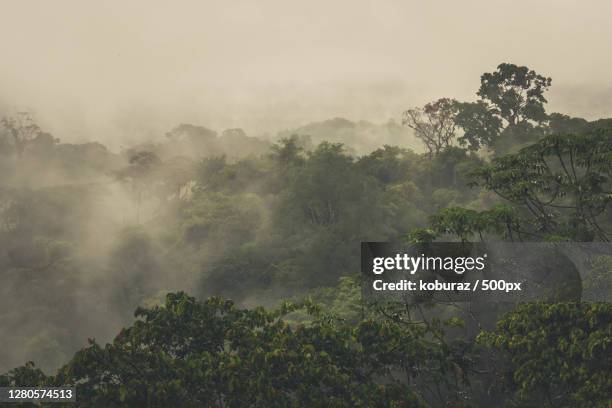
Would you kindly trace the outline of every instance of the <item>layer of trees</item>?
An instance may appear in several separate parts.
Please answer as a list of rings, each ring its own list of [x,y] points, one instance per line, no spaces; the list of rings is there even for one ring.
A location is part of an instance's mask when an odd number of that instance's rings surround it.
[[[385,305],[363,301],[359,285],[359,241],[469,241],[608,242],[612,231],[612,123],[608,120],[590,121],[547,111],[545,94],[552,81],[528,68],[502,63],[494,72],[483,74],[475,103],[445,98],[406,111],[402,121],[424,145],[425,153],[388,144],[357,156],[351,146],[302,134],[286,135],[271,145],[231,128],[220,136],[205,128],[183,124],[168,133],[166,145],[139,145],[118,156],[94,146],[64,145],[24,119],[5,119],[0,139],[9,171],[23,161],[52,156],[63,166],[69,151],[97,151],[98,161],[72,163],[105,180],[75,178],[63,185],[18,184],[27,178],[11,175],[0,191],[0,270],[5,282],[2,327],[23,327],[8,337],[4,358],[25,338],[29,347],[19,356],[46,355],[43,372],[31,361],[0,376],[0,385],[77,385],[78,406],[202,406],[220,407],[377,406],[508,406],[607,406],[612,399],[609,369],[611,365],[612,311],[609,303],[586,303],[579,299],[507,306],[489,311],[498,325],[479,330],[451,305],[434,304],[426,299],[413,304]],[[610,295],[610,255],[589,254],[586,263],[594,272],[581,285],[604,297]],[[335,120],[311,126],[311,130],[339,126],[349,135],[354,123]],[[126,203],[111,214],[102,204],[105,198]],[[90,332],[114,340],[83,344]],[[222,150],[233,141],[242,146],[231,154]],[[40,157],[34,154],[42,139],[49,141]],[[18,326],[24,320],[42,324]],[[105,319],[105,330],[95,329]]]

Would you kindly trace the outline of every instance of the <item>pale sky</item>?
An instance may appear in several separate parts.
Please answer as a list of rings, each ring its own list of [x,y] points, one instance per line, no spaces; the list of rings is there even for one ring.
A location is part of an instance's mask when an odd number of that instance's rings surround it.
[[[591,118],[612,116],[612,1],[529,0],[511,1],[480,0],[476,1],[249,0],[197,1],[54,1],[0,0],[0,112],[26,108],[34,111],[41,125],[65,141],[96,139],[117,146],[152,135],[157,136],[183,121],[215,128],[242,127],[250,133],[277,130],[337,116],[381,122],[399,118],[404,109],[446,96],[464,100],[474,99],[481,73],[493,71],[501,61],[525,65],[553,78],[548,109]]]

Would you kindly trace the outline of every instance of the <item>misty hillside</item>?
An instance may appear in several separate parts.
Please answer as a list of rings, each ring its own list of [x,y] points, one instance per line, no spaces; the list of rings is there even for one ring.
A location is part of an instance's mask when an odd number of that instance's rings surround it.
[[[0,139],[0,155],[3,159],[0,165],[4,185],[18,185],[23,183],[34,186],[51,186],[57,183],[64,184],[68,182],[95,182],[113,174],[129,163],[129,157],[144,151],[154,153],[163,161],[194,160],[204,157],[225,156],[230,162],[250,155],[257,156],[267,153],[275,141],[297,135],[302,147],[309,151],[323,141],[343,144],[349,153],[356,155],[368,154],[382,145],[395,145],[414,148],[418,151],[418,143],[411,129],[399,125],[393,121],[380,125],[365,121],[353,122],[339,117],[325,121],[309,123],[294,129],[279,132],[275,137],[264,138],[249,136],[240,128],[218,131],[192,124],[182,124],[173,128],[165,134],[165,141],[156,143],[141,143],[125,148],[120,152],[112,152],[100,142],[78,143],[62,143],[60,139],[42,131],[24,147],[17,159],[10,154],[14,149],[6,138]],[[21,171],[12,171],[16,166]]]
[[[278,138],[288,137],[295,135],[309,137],[312,146],[324,141],[343,144],[356,154],[360,155],[369,153],[384,145],[395,145],[405,147],[418,148],[417,140],[414,136],[412,130],[391,120],[384,124],[376,124],[366,121],[353,122],[339,117],[319,122],[312,122],[297,128],[279,132]]]
[[[128,149],[126,154],[144,150],[156,153],[160,158],[165,159],[177,156],[183,156],[192,158],[218,156],[226,156],[229,160],[240,158],[251,154],[256,155],[264,154],[272,144],[259,138],[249,136],[240,128],[224,130],[220,132],[192,124],[182,124],[175,127],[165,134],[167,140],[163,143],[135,145]]]
[[[0,17],[0,407],[81,408],[612,408],[612,1],[529,0],[493,1],[215,0],[157,1],[1,0]]]
[[[13,116],[5,113],[0,130],[0,268],[6,282],[2,305],[14,311],[1,317],[6,324],[16,324],[16,319],[26,318],[29,322],[3,337],[8,348],[0,354],[0,367],[7,368],[26,358],[35,358],[45,367],[54,367],[91,332],[106,338],[130,318],[132,309],[143,302],[155,302],[159,294],[172,289],[188,289],[192,291],[227,291],[221,280],[210,279],[203,287],[201,272],[216,274],[219,267],[235,262],[227,258],[235,247],[250,254],[249,245],[279,245],[268,242],[279,238],[271,231],[293,226],[279,224],[274,208],[302,217],[299,209],[290,204],[290,190],[299,193],[298,183],[288,191],[278,160],[294,160],[285,154],[310,155],[326,160],[326,155],[343,167],[342,173],[349,175],[347,165],[357,160],[356,153],[393,140],[401,144],[407,131],[392,123],[381,125],[337,119],[306,125],[294,131],[279,134],[271,141],[249,136],[241,129],[213,130],[203,126],[181,124],[167,131],[162,142],[137,144],[115,153],[99,142],[67,143],[41,129],[29,112],[20,112]],[[296,284],[282,286],[283,278],[263,290],[269,292],[267,303],[275,303],[282,294],[292,295]],[[48,355],[43,360],[35,356],[37,347],[48,335],[57,346],[52,352],[47,346],[40,350]],[[254,293],[236,291],[236,297],[252,303],[260,303]],[[108,324],[97,329],[86,315],[103,317]],[[269,269],[261,260],[251,259],[248,267]],[[78,323],[59,324],[60,314],[73,317]],[[398,151],[395,155],[414,161],[417,156],[407,151]],[[300,268],[308,268],[309,261],[300,254]],[[325,140],[348,143],[343,147],[326,144]],[[334,282],[340,271],[329,276],[327,281]],[[348,211],[348,203],[359,198],[354,196],[342,206]],[[41,304],[47,304],[49,309],[42,313]],[[354,188],[361,184],[352,176]],[[21,287],[22,278],[30,284]]]
[[[576,248],[577,263],[553,246],[558,243],[608,244],[612,236],[612,120],[592,120],[548,111],[545,95],[553,80],[525,67],[503,62],[493,72],[483,74],[475,102],[444,98],[406,109],[400,119],[383,124],[336,118],[286,130],[272,138],[251,136],[240,128],[217,130],[186,122],[173,127],[160,138],[113,152],[100,142],[66,143],[40,126],[30,112],[6,113],[0,120],[0,296],[0,386],[75,385],[81,396],[80,406],[326,407],[336,399],[339,407],[415,406],[494,406],[500,398],[511,406],[524,406],[525,399],[553,408],[541,391],[554,373],[564,371],[550,391],[562,406],[590,406],[611,401],[609,382],[610,309],[612,249],[593,253]],[[461,249],[484,243],[541,244],[548,249],[535,257],[556,279],[546,280],[546,303],[489,302],[478,297],[462,302],[428,293],[389,302],[363,297],[365,281],[360,274],[361,242],[397,242],[426,252],[437,242],[456,242]],[[433,269],[426,279],[462,280]],[[508,261],[517,277],[530,268]],[[517,381],[523,375],[541,378],[543,382]]]

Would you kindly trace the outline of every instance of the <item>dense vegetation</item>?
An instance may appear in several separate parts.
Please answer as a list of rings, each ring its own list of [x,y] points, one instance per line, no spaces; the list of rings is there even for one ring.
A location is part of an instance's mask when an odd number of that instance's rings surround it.
[[[502,63],[495,72],[483,74],[475,103],[444,98],[404,112],[403,128],[391,122],[381,127],[338,119],[283,133],[275,144],[249,136],[236,128],[221,133],[184,123],[169,132],[165,143],[138,145],[115,155],[100,144],[66,145],[41,130],[27,114],[4,118],[0,135],[0,271],[3,279],[1,324],[15,329],[5,335],[0,361],[7,373],[0,377],[0,385],[78,385],[79,406],[343,407],[434,406],[608,406],[611,402],[612,308],[609,303],[591,303],[559,297],[551,302],[504,306],[492,311],[497,324],[472,324],[450,306],[424,301],[405,305],[382,305],[362,301],[358,278],[360,241],[550,241],[608,242],[612,233],[612,120],[589,121],[546,111],[545,93],[552,81],[525,67]],[[594,271],[583,285],[609,298],[611,255],[589,254],[585,262]],[[369,151],[373,139],[361,135],[382,132],[388,141],[404,136],[407,127],[424,146],[424,153],[389,143]],[[82,343],[92,335],[113,341]]]

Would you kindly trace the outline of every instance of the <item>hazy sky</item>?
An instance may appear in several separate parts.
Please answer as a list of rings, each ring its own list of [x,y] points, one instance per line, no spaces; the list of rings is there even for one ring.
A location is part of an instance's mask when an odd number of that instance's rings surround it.
[[[66,141],[100,139],[116,146],[149,135],[158,135],[181,122],[199,123],[215,128],[242,127],[251,132],[274,131],[306,122],[338,116],[376,121],[399,118],[402,110],[444,96],[473,100],[482,73],[493,70],[500,61],[526,65],[554,79],[549,97],[550,109],[593,118],[612,115],[612,1],[521,0],[437,1],[284,0],[162,1],[55,1],[0,0],[0,110],[31,108],[44,127]]]

